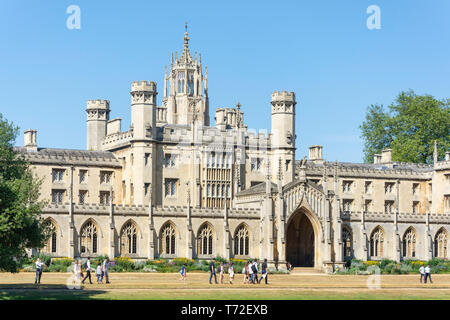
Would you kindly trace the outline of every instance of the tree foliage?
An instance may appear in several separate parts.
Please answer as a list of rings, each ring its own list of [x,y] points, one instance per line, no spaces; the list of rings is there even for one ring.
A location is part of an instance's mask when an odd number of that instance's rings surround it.
[[[360,127],[364,141],[364,162],[373,163],[374,154],[380,153],[384,148],[392,148],[392,160],[402,162],[425,163],[433,163],[434,141],[437,141],[439,160],[450,148],[450,99],[438,100],[430,95],[417,95],[411,90],[399,94],[394,103],[390,105],[386,111],[382,105],[372,105],[368,107],[365,120]]]
[[[13,147],[16,138],[18,133],[18,128],[8,121],[0,113],[0,270],[13,272],[17,271],[20,261],[25,256],[27,248],[38,248],[42,247],[47,236],[45,227],[40,216],[43,205],[44,204],[38,201],[40,181],[34,178],[28,164]]]

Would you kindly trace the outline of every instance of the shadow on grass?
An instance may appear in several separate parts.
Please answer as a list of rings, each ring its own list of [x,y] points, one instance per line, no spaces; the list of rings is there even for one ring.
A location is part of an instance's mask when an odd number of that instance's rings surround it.
[[[0,301],[11,300],[90,300],[94,298],[101,299],[101,295],[105,293],[105,291],[99,290],[85,290],[83,286],[78,289],[71,289],[62,284],[44,284],[38,285],[26,283],[22,284],[0,284]]]

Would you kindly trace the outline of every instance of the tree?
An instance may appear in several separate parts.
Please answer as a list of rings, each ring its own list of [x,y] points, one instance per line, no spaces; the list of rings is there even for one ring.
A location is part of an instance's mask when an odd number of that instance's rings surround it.
[[[398,95],[394,103],[390,105],[387,113],[382,105],[372,105],[368,107],[365,120],[360,127],[364,141],[364,162],[373,163],[374,154],[380,153],[384,148],[392,148],[392,161],[420,163],[433,163],[434,142],[437,142],[439,158],[443,157],[446,151],[450,149],[450,99],[438,100],[430,95],[416,95],[413,91],[409,90]]]
[[[48,236],[42,218],[40,217],[42,208],[44,204],[38,201],[39,193],[40,181],[33,177],[33,175],[26,161],[12,146],[15,141],[18,133],[18,128],[8,121],[0,113],[0,270],[12,272],[16,272],[21,260],[25,257],[27,248],[39,248],[43,247],[45,241]]]

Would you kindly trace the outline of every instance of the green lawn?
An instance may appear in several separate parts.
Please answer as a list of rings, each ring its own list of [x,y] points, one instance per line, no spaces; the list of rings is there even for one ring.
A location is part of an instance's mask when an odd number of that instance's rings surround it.
[[[381,275],[380,289],[368,289],[367,284],[368,276],[311,274],[269,275],[269,284],[251,285],[242,283],[242,275],[238,275],[232,285],[227,283],[228,277],[224,278],[224,284],[212,285],[208,283],[210,276],[206,273],[194,273],[188,274],[188,279],[186,284],[179,280],[179,274],[139,273],[111,273],[111,284],[88,284],[78,289],[68,289],[66,285],[69,274],[63,273],[44,273],[42,277],[42,285],[38,287],[34,285],[34,273],[20,273],[16,274],[0,273],[0,300],[20,300],[27,299],[59,300],[63,299],[68,300],[128,299],[139,300],[145,299],[176,300],[190,299],[201,300],[215,299],[220,300],[275,300],[279,299],[288,300],[309,300],[313,299],[328,300],[347,300],[410,299],[414,300],[419,299],[450,300],[450,275],[434,275],[433,284],[420,284],[416,275]]]

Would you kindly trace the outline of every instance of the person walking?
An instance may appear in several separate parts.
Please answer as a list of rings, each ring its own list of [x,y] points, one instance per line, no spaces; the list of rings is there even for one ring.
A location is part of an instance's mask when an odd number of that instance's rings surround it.
[[[291,264],[287,261],[286,263],[286,267],[289,273],[292,269],[293,269]]]
[[[104,259],[102,266],[103,275],[106,279],[106,284],[109,284],[110,283],[109,279],[108,266],[108,259],[106,259],[108,258]]]
[[[97,284],[99,283],[99,279],[101,284],[103,279],[103,275],[102,266],[100,262],[99,262],[97,266],[96,272],[97,280]]]
[[[215,258],[214,258],[209,265],[210,278],[209,283],[212,284],[212,278],[214,274],[215,283],[218,284],[216,276],[215,265]]]
[[[91,271],[92,271],[90,262],[90,258],[88,258],[85,265],[86,271],[86,277],[83,278],[82,283],[83,285],[84,283],[87,278],[89,279],[89,283],[92,284],[91,277]]]
[[[219,266],[219,275],[220,283],[223,284],[224,272],[224,266],[222,261]]]
[[[259,285],[258,273],[258,269],[257,262],[258,261],[254,260],[252,265],[251,268],[253,272],[253,282],[251,283],[255,283],[255,280]]]
[[[186,282],[186,264],[184,264],[181,266],[180,273],[180,279],[178,280],[184,280],[185,284]]]
[[[82,266],[81,260],[78,260],[77,270],[77,274],[76,277],[77,283],[80,283],[81,282],[83,277]]]
[[[248,283],[249,283],[249,270],[248,265],[249,265],[248,261],[247,261],[244,266],[243,271],[244,275],[244,279],[243,284]]]
[[[268,284],[268,280],[267,259],[264,259],[264,262],[262,263],[261,270],[261,277],[259,281],[260,284],[261,282],[264,277],[265,281],[265,284]]]
[[[35,284],[40,284],[41,277],[42,273],[42,263],[40,259],[41,258],[37,258],[35,265],[36,265],[36,273]]]
[[[427,280],[429,277],[430,283],[433,283],[431,277],[431,271],[429,263],[426,268],[425,266],[425,281],[423,282],[427,283]]]
[[[425,279],[425,268],[422,264],[419,269],[420,277],[420,283],[422,283],[422,279]]]
[[[232,261],[228,269],[229,276],[229,280],[230,284],[232,284],[234,277],[234,266]]]
[[[253,274],[253,264],[251,260],[248,264],[248,271],[249,279],[248,283],[254,283]]]

